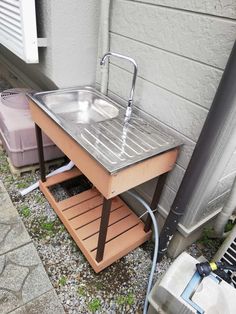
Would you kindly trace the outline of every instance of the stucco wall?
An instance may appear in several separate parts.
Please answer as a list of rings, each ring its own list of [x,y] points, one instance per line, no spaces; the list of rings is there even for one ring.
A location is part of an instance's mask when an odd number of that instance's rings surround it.
[[[59,0],[44,0],[40,1],[36,1],[36,6],[38,30],[38,37],[47,37],[47,48],[39,48],[39,64],[31,65],[25,63],[14,55],[8,50],[0,46],[0,63],[2,55],[14,66],[20,70],[43,89],[51,88],[51,86],[63,87],[85,85],[90,85],[95,83],[95,72],[96,64],[99,9],[99,3],[93,0]]]
[[[185,144],[175,167],[168,179],[159,209],[163,215],[167,214],[180,184],[210,107],[236,36],[236,1],[209,1],[203,0],[199,1],[147,0],[113,0],[111,10],[110,41],[110,50],[116,52],[131,56],[137,61],[139,68],[135,96],[135,105],[152,115],[166,128],[182,139]],[[109,81],[109,95],[120,101],[127,100],[131,83],[132,68],[126,63],[114,58],[110,62]],[[227,166],[220,182],[216,183],[216,187],[212,187],[213,192],[209,197],[209,203],[229,189],[236,171],[233,159]],[[154,187],[154,180],[140,188],[141,193],[149,200]],[[97,80],[99,84],[100,77],[98,70]]]

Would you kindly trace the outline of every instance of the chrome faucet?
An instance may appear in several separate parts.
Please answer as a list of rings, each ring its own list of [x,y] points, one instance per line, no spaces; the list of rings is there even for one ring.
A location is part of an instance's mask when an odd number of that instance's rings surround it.
[[[100,64],[102,67],[105,63],[106,58],[113,56],[130,61],[133,64],[134,68],[132,83],[132,85],[128,101],[128,104],[125,115],[125,121],[129,121],[131,116],[133,103],[134,92],[136,80],[137,74],[137,66],[136,61],[132,58],[116,53],[110,52],[106,52],[108,53],[105,53],[101,60]]]

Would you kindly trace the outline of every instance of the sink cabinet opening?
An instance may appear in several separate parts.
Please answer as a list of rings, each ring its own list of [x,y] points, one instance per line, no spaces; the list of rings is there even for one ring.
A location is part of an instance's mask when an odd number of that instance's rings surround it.
[[[71,179],[54,185],[48,188],[50,192],[53,196],[57,203],[58,202],[62,201],[68,198],[92,188],[92,184],[84,175],[80,175],[80,176]]]

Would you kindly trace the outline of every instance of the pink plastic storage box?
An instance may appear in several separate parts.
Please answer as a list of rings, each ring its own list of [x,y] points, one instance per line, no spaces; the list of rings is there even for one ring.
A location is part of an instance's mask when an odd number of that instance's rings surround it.
[[[26,94],[27,90],[23,89],[13,89],[2,92],[0,99],[0,138],[12,163],[16,167],[20,167],[28,165],[37,164],[38,162],[38,155],[35,132],[34,124],[31,118]],[[63,154],[47,136],[43,133],[44,153],[45,161],[47,161],[65,156]]]

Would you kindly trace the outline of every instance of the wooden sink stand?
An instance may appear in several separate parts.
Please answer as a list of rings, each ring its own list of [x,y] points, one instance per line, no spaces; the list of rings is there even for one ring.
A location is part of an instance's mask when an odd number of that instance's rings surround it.
[[[32,117],[35,122],[36,133],[39,155],[41,177],[40,188],[51,205],[95,271],[99,272],[148,240],[151,236],[151,220],[149,214],[144,224],[140,219],[124,202],[118,195],[138,185],[158,176],[159,176],[153,198],[150,206],[152,210],[156,209],[158,203],[166,180],[167,174],[172,168],[176,160],[178,153],[177,148],[168,151],[121,170],[116,173],[111,174],[104,168],[69,135],[33,102],[31,100],[30,105]],[[46,179],[45,172],[41,128],[52,140],[76,165],[73,169]],[[57,202],[50,191],[50,187],[63,182],[78,177],[83,174],[95,185],[90,189],[64,200]]]

